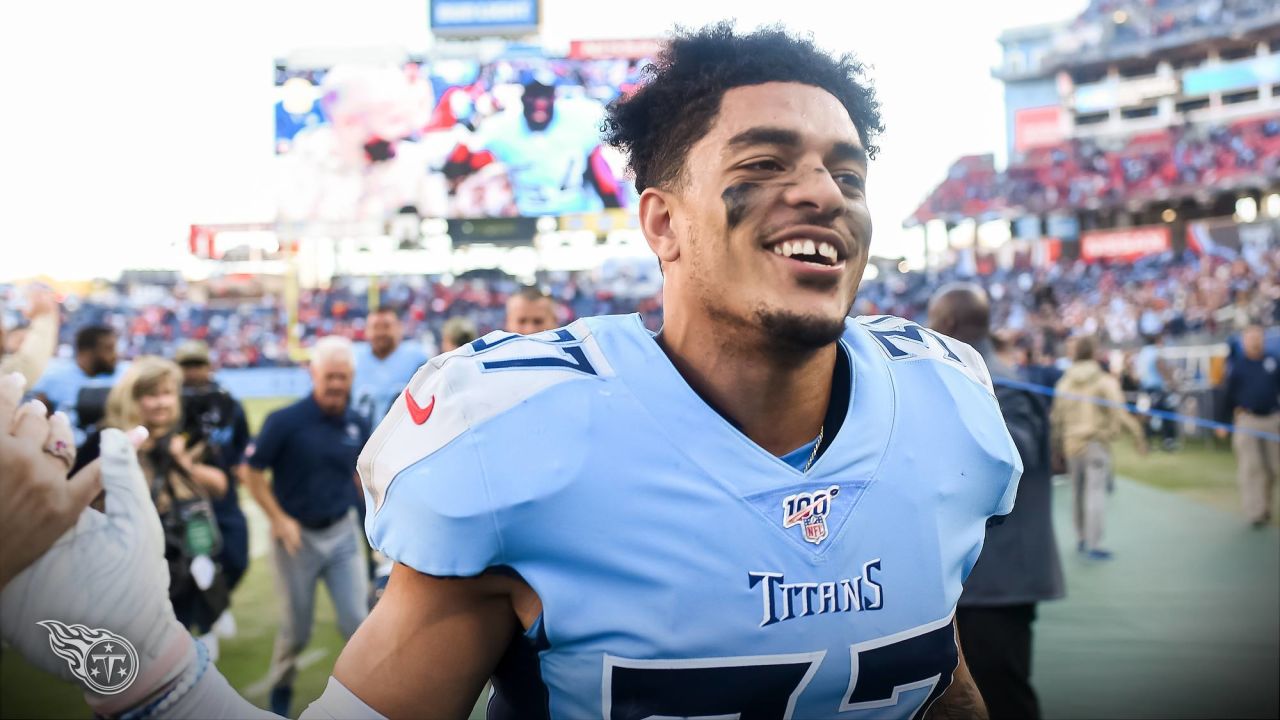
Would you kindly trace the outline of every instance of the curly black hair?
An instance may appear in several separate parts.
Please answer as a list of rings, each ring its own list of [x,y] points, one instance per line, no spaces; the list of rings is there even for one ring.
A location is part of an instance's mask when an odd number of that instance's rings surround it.
[[[687,151],[710,129],[725,93],[732,88],[774,82],[797,82],[817,87],[832,93],[846,109],[870,158],[879,150],[872,141],[883,129],[876,92],[865,78],[865,68],[851,53],[834,58],[815,47],[811,39],[797,37],[780,26],[766,27],[745,35],[735,34],[732,22],[726,21],[691,31],[680,28],[653,63],[644,68],[645,80],[632,96],[612,102],[602,128],[606,143],[627,153],[638,191],[654,186],[667,186],[680,179]]]

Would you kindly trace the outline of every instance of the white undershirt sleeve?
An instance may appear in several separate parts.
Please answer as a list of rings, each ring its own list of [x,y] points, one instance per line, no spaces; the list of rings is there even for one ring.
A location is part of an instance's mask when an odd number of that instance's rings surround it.
[[[161,712],[159,716],[178,719],[201,718],[232,720],[282,720],[279,716],[257,707],[240,696],[214,667],[210,666],[197,683],[170,707]],[[300,720],[386,720],[386,718],[370,707],[334,678],[330,677],[323,693],[301,713]]]
[[[355,719],[386,720],[386,718],[361,700],[335,678],[331,676],[322,695],[303,711],[299,720],[350,720]]]

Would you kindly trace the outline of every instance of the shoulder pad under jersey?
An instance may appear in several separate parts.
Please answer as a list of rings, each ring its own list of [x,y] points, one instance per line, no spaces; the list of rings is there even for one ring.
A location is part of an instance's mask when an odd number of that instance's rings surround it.
[[[874,316],[860,316],[854,320],[855,326],[862,329],[880,349],[885,357],[891,362],[925,360],[937,362],[960,371],[994,395],[991,377],[981,354],[968,344],[899,317],[884,315]]]
[[[513,410],[538,394],[561,383],[613,376],[612,370],[585,323],[580,320],[564,328],[526,336],[496,331],[451,352],[435,357],[419,369],[364,448],[357,464],[360,476],[373,501],[372,511],[380,508],[390,486],[400,472],[434,454],[464,434],[492,418]]]

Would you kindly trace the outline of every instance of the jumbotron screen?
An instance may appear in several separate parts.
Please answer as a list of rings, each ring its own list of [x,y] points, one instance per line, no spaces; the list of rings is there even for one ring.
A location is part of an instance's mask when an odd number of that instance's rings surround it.
[[[601,145],[600,128],[607,103],[637,87],[644,59],[587,60],[522,57],[483,63],[471,60],[411,61],[394,65],[338,65],[331,67],[292,67],[280,61],[276,67],[275,146],[280,163],[278,202],[281,219],[295,221],[340,221],[384,218],[411,208],[423,217],[469,218],[557,216],[631,207],[637,202],[633,182],[623,177],[625,162],[620,153]]]

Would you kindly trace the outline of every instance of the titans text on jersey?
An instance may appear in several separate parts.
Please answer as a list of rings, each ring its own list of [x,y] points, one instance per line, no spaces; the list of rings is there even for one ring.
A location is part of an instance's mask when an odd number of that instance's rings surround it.
[[[880,609],[883,605],[883,588],[871,577],[871,570],[880,570],[880,560],[876,559],[863,563],[861,575],[827,582],[786,582],[783,572],[748,572],[751,587],[760,586],[763,610],[760,627],[796,618],[831,612],[847,612]]]
[[[495,676],[489,717],[602,717],[608,720],[722,715],[746,718],[919,717],[949,684],[958,659],[951,620],[963,583],[981,549],[987,518],[1010,511],[1021,469],[980,356],[964,344],[891,316],[849,320],[842,335],[825,447],[807,472],[761,449],[707,404],[687,385],[637,316],[594,318],[530,337],[494,333],[424,365],[367,445],[358,464],[368,503],[366,529],[374,546],[401,564],[436,576],[473,576],[494,568],[516,573],[540,596],[543,614],[509,649]]]

